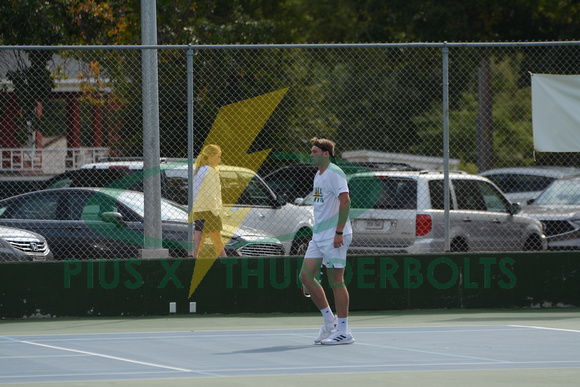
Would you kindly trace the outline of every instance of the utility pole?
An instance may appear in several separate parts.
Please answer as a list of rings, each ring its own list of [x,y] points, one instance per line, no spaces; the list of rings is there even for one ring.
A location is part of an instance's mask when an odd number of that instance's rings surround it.
[[[161,206],[160,157],[159,126],[158,78],[157,48],[143,48],[142,53],[142,88],[143,110],[143,152],[144,172],[143,176],[145,208],[144,233],[144,248],[141,252],[141,258],[169,258],[168,249],[162,249]],[[141,0],[141,26],[142,46],[157,46],[156,9],[156,0]]]

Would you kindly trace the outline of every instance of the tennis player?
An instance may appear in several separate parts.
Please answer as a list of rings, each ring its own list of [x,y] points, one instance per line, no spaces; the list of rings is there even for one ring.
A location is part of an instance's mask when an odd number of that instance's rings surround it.
[[[334,154],[335,143],[327,139],[312,138],[311,158],[313,165],[317,166],[319,170],[314,179],[314,197],[313,206],[315,219],[312,239],[305,254],[303,266],[301,272],[301,279],[315,305],[319,308],[324,318],[324,322],[314,342],[332,345],[354,343],[354,339],[348,325],[349,294],[344,281],[344,275],[347,251],[352,239],[352,230],[348,216],[350,208],[350,199],[348,187],[344,172],[336,165],[330,162]],[[334,296],[337,315],[335,316],[330,307],[324,290],[315,275],[320,269],[322,264],[326,267],[329,280]]]
[[[196,259],[208,235],[212,241],[215,249],[216,256],[222,257],[226,256],[221,235],[222,223],[220,216],[222,209],[222,205],[221,184],[218,171],[216,168],[221,160],[221,150],[219,146],[211,144],[204,147],[196,159],[194,166],[195,170],[193,176],[194,202],[192,208],[195,223],[194,230],[194,246],[193,257]]]

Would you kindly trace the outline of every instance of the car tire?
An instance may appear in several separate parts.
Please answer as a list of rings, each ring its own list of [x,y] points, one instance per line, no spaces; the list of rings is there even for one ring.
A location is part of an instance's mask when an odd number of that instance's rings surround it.
[[[300,229],[296,234],[296,236],[291,246],[290,253],[292,255],[300,256],[304,256],[308,248],[308,245],[311,239],[311,231],[308,229]]]
[[[452,241],[451,244],[450,248],[451,252],[465,252],[469,251],[469,248],[465,240],[461,238],[457,238]]]
[[[542,250],[542,246],[541,239],[538,235],[534,234],[529,236],[524,245],[523,250],[526,251],[540,251]]]

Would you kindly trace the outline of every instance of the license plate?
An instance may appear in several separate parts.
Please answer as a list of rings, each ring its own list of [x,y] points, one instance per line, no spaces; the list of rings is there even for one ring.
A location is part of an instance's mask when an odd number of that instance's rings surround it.
[[[366,229],[369,230],[382,230],[384,225],[384,221],[382,220],[367,220],[366,223]]]

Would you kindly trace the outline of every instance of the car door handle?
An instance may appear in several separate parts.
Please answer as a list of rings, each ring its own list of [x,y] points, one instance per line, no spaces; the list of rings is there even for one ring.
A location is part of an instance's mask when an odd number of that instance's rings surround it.
[[[265,218],[265,215],[262,213],[260,213],[258,214],[259,218]]]
[[[499,219],[495,219],[494,218],[493,223],[497,224],[501,224],[502,223]]]
[[[80,230],[82,228],[78,227],[67,227],[67,230],[71,232],[75,232]]]
[[[471,219],[469,218],[463,218],[463,222],[471,222]]]

